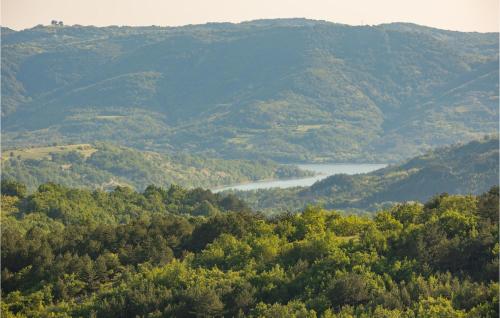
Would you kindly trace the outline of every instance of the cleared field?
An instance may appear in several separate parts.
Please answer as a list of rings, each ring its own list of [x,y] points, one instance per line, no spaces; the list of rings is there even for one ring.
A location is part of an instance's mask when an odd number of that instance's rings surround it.
[[[249,135],[238,135],[238,136],[231,138],[228,141],[228,143],[235,144],[244,144],[248,143],[248,141],[250,137]]]
[[[71,145],[66,145],[56,146],[42,147],[30,148],[14,150],[7,150],[2,152],[2,161],[7,160],[12,157],[23,159],[37,159],[50,158],[50,154],[53,153],[61,154],[76,151],[83,155],[86,158],[90,156],[97,151],[92,145],[88,144],[75,144]]]
[[[94,117],[96,118],[94,119],[103,120],[114,120],[126,118],[128,116],[116,115],[99,115]]]
[[[315,125],[300,125],[296,126],[295,131],[297,132],[301,132],[303,133],[309,131],[309,130],[320,129],[324,126],[326,125],[322,124],[317,124]]]

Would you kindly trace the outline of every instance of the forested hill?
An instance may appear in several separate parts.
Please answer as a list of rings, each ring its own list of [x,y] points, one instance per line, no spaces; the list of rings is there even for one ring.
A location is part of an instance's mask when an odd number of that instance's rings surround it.
[[[499,139],[495,137],[437,149],[420,156],[415,157],[399,165],[393,165],[367,174],[349,175],[334,175],[316,183],[310,187],[306,188],[261,190],[250,192],[238,192],[239,196],[245,199],[258,209],[287,209],[291,206],[301,207],[309,203],[319,203],[331,208],[364,208],[373,207],[384,203],[410,201],[423,201],[427,200],[437,193],[446,192],[450,194],[478,194],[499,183]]]
[[[384,318],[445,317],[455,318],[498,317],[498,239],[498,186],[479,196],[437,196],[425,204],[415,203],[400,205],[378,213],[373,218],[344,215],[311,207],[298,214],[287,214],[270,219],[251,211],[237,198],[199,189],[187,190],[175,186],[165,189],[152,186],[140,193],[122,187],[110,192],[72,189],[53,184],[44,184],[29,197],[22,184],[2,180],[2,197],[1,310],[4,317],[227,317],[282,318],[295,317],[314,318],[367,317]]]
[[[209,158],[180,153],[168,155],[149,151],[139,151],[131,148],[99,142],[92,144],[54,145],[47,147],[40,147],[12,150],[7,150],[2,153],[2,178],[19,181],[26,185],[29,191],[33,191],[40,185],[47,182],[53,182],[66,186],[95,189],[112,189],[118,186],[129,186],[138,190],[143,190],[151,184],[167,187],[173,184],[188,187],[203,187],[207,188],[230,184],[266,179],[274,179],[311,176],[313,172],[304,171],[296,167],[288,165],[280,165],[270,160],[228,160]]]
[[[3,145],[8,146],[90,143],[96,141],[109,141],[148,150],[184,150],[234,158],[271,158],[283,161],[312,160],[318,161],[393,160],[410,157],[429,147],[473,139],[486,133],[496,133],[498,126],[498,33],[460,33],[401,23],[372,26],[350,26],[326,22],[300,19],[252,21],[238,24],[222,23],[169,28],[157,27],[132,27],[38,26],[21,32],[2,28],[2,119]]]

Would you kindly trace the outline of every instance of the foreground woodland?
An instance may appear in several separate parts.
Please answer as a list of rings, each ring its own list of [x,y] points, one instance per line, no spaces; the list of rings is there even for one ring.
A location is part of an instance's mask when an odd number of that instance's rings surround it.
[[[311,206],[296,214],[283,214],[270,218],[249,209],[245,203],[232,195],[215,194],[203,189],[188,190],[174,185],[167,189],[151,186],[141,193],[122,186],[110,192],[73,189],[50,183],[41,185],[36,192],[28,195],[25,186],[17,182],[2,180],[2,312],[5,317],[338,317],[498,317],[498,255],[499,251],[498,210],[499,189],[495,186],[480,196],[437,195],[424,204],[414,202],[399,204],[368,217],[348,215]]]

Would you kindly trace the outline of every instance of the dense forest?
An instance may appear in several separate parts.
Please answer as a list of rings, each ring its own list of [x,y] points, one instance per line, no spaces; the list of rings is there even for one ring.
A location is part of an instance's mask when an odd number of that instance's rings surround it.
[[[111,189],[118,185],[129,186],[141,191],[151,184],[167,187],[172,184],[188,187],[204,187],[209,188],[224,185],[264,179],[275,179],[311,176],[312,172],[304,171],[290,165],[280,165],[270,160],[233,160],[215,159],[182,153],[176,153],[171,155],[149,152],[98,142],[92,145],[88,144],[76,145],[63,145],[47,147],[30,148],[18,150],[4,150],[2,154],[2,174],[4,178],[16,180],[25,184],[29,191],[33,191],[40,185],[50,181],[66,186],[107,189]]]
[[[327,208],[348,209],[361,211],[368,210],[374,210],[400,202],[413,200],[423,202],[429,199],[436,193],[445,192],[452,194],[479,194],[498,184],[499,180],[499,141],[498,136],[488,136],[483,139],[439,148],[428,152],[424,154],[370,173],[351,175],[340,174],[331,176],[305,188],[279,189],[280,188],[232,192],[249,203],[252,208],[266,211],[270,213],[278,211],[297,210],[304,208],[308,204],[318,204]]]
[[[304,19],[277,19],[172,27],[100,27],[56,24],[17,31],[1,27],[2,162],[1,166],[1,315],[8,318],[37,317],[127,317],[412,318],[486,318],[499,316],[499,72],[498,33],[455,32],[406,23],[354,26]],[[292,163],[376,163],[389,163],[388,167],[366,174],[330,176],[306,188],[213,193],[208,188],[250,181],[312,176],[312,172],[301,170]]]
[[[145,27],[39,26],[21,31],[2,28],[1,58],[2,130],[4,147],[46,146],[53,143],[68,144],[110,142],[144,150],[173,153],[180,151],[236,159],[268,158],[281,162],[313,161],[320,162],[393,162],[419,154],[424,150],[498,132],[498,33],[469,33],[448,31],[411,24],[397,23],[372,26],[353,26],[303,19],[252,20],[244,23],[213,23],[180,27]]]
[[[231,195],[216,194],[200,189],[187,190],[177,186],[166,188],[150,186],[140,193],[122,186],[110,191],[74,189],[51,183],[41,185],[36,192],[28,195],[25,184],[2,179],[2,287],[2,313],[4,317],[309,317],[408,317],[498,317],[499,190],[496,186],[479,196],[438,194],[424,204],[415,202],[399,204],[368,217],[348,215],[311,206],[296,214],[283,214],[270,218],[251,211],[244,202]]]

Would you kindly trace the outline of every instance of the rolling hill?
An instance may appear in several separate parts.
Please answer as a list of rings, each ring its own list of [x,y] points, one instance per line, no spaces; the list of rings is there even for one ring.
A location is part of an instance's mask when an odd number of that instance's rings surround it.
[[[414,201],[425,202],[438,193],[459,194],[476,194],[486,191],[491,187],[499,184],[499,138],[495,137],[474,141],[468,143],[439,148],[408,160],[401,164],[392,165],[370,173],[353,175],[340,174],[331,176],[305,188],[275,189],[240,192],[236,192],[239,196],[249,202],[254,208],[264,210],[286,210],[292,207],[299,209],[308,204],[320,204],[329,208],[344,209],[366,209],[373,210],[395,202]]]
[[[359,162],[394,161],[412,156],[432,147],[473,139],[498,131],[498,33],[466,33],[441,30],[412,24],[398,23],[369,26],[353,26],[303,19],[255,20],[238,24],[216,23],[178,27],[145,27],[39,26],[19,32],[2,27],[2,123],[3,145],[7,147],[44,146],[56,142],[60,144],[92,143],[96,141],[110,142],[140,149],[171,153],[184,152],[207,156],[242,159],[268,158],[284,162],[311,161]]]
[[[307,176],[314,174],[288,165],[280,165],[270,160],[251,161],[247,160],[229,160],[206,158],[184,154],[167,155],[149,151],[140,151],[130,148],[100,142],[92,144],[56,145],[48,147],[42,147],[3,151],[2,156],[2,178],[22,182],[32,191],[42,184],[49,182],[56,182],[62,185],[81,188],[102,189],[112,189],[118,186],[128,186],[142,191],[149,185],[167,187],[174,184],[192,188],[197,187],[213,187],[233,183],[252,181],[263,179],[274,179]]]

